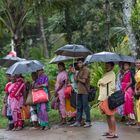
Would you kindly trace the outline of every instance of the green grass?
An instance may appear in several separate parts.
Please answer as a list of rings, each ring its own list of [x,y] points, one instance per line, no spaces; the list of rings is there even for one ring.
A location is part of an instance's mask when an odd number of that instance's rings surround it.
[[[105,120],[105,116],[101,114],[99,109],[96,107],[97,108],[92,108],[91,111],[91,120],[93,121],[97,120],[100,121],[104,121]],[[60,121],[59,114],[57,110],[51,110],[49,113],[49,121],[50,125],[58,124]],[[7,122],[8,122],[6,118],[1,116],[0,117],[0,128],[5,128],[7,126]],[[26,124],[29,125],[28,121],[27,120]]]
[[[1,116],[0,114],[0,128],[5,128],[6,127],[8,122],[6,118]]]

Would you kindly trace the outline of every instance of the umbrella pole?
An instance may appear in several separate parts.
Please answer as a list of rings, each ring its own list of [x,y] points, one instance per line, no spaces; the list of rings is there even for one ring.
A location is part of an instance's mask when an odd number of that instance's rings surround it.
[[[75,72],[75,70],[74,63],[75,59],[74,57],[73,60],[73,66]]]

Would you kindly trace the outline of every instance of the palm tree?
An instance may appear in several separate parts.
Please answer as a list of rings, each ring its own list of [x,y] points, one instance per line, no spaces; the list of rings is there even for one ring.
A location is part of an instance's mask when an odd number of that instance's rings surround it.
[[[23,30],[26,24],[27,20],[31,15],[31,9],[27,2],[26,1],[20,0],[0,0],[0,20],[6,27],[10,33],[11,37],[11,39],[14,43],[14,46],[18,56],[22,57],[22,43],[24,39],[23,32]]]
[[[71,23],[70,16],[70,12],[69,7],[74,4],[75,0],[48,0],[50,1],[46,0],[39,0],[33,1],[35,0],[30,0],[30,3],[34,4],[33,5],[34,12],[36,17],[39,19],[40,31],[41,35],[41,39],[43,43],[44,57],[49,57],[48,42],[48,37],[47,39],[46,33],[45,31],[47,27],[45,29],[45,25],[47,22],[47,18],[51,12],[51,14],[52,14],[56,12],[57,10],[57,12],[64,11],[65,22],[66,28],[67,38],[66,36],[68,43],[71,43],[72,37],[72,33],[70,25],[71,24],[70,21]]]

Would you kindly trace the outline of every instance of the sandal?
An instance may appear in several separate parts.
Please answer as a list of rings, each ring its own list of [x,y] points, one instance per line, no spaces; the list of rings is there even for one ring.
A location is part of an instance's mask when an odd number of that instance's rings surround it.
[[[44,129],[46,131],[50,129],[47,125]]]
[[[16,131],[17,128],[13,128],[12,131]]]
[[[22,130],[22,127],[18,127],[18,129],[17,127],[15,131],[19,131]]]
[[[118,135],[114,134],[116,135],[112,135],[105,137],[109,139],[118,138]]]
[[[111,134],[109,132],[105,132],[102,136],[110,136]]]

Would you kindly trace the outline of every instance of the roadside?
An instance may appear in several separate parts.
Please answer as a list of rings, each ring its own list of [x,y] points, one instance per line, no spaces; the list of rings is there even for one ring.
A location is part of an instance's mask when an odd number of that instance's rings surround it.
[[[52,128],[51,129],[47,131],[35,130],[29,130],[29,128],[25,128],[24,130],[20,131],[14,131],[16,132],[8,131],[3,130],[5,129],[0,129],[0,140],[39,140],[78,140],[105,140],[106,138],[102,136],[101,135],[105,132],[107,128],[107,124],[104,122],[93,122],[91,128],[73,128],[68,126],[60,127],[56,125],[52,126]],[[136,129],[135,127],[130,127],[120,124],[118,124],[118,130],[119,138],[116,140],[139,140],[140,138],[140,129]]]

